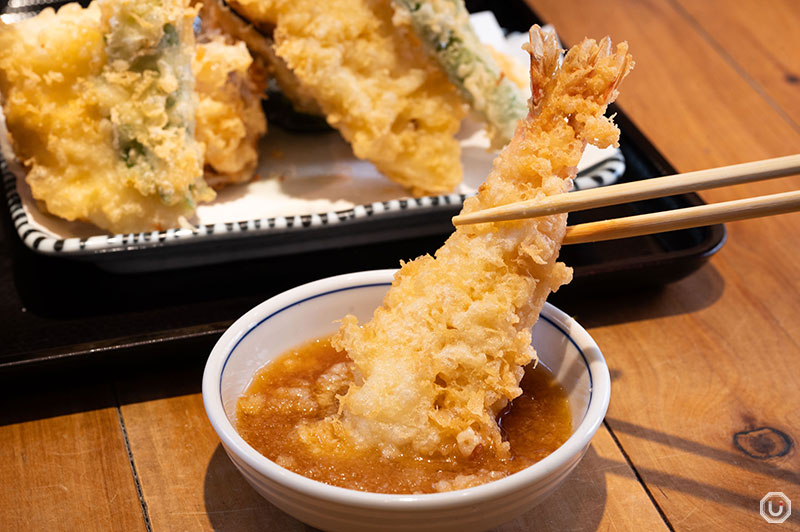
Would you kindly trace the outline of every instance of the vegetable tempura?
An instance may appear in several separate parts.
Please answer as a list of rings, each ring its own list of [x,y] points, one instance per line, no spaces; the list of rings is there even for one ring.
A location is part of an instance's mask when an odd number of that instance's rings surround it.
[[[336,348],[347,352],[355,365],[356,382],[340,400],[339,414],[299,427],[300,438],[311,448],[323,453],[345,452],[349,449],[377,448],[387,457],[409,454],[416,456],[463,456],[489,452],[501,457],[510,453],[495,420],[499,411],[520,394],[519,383],[526,365],[537,358],[531,344],[531,329],[548,294],[571,279],[571,269],[556,261],[566,225],[566,214],[534,219],[459,227],[434,257],[423,256],[402,266],[382,304],[368,323],[359,324],[354,316],[347,316],[333,342]],[[476,196],[466,201],[463,213],[516,201],[539,198],[568,191],[584,146],[589,142],[604,147],[618,143],[618,129],[602,114],[617,95],[617,86],[633,65],[624,42],[613,50],[609,39],[582,41],[563,57],[554,36],[534,27],[530,33],[532,99],[529,114],[518,126],[513,139],[496,160],[492,171]],[[458,488],[487,480],[460,479]]]
[[[510,78],[505,76],[495,60],[497,54],[481,43],[469,20],[469,14],[462,0],[392,0],[397,12],[396,20],[407,20],[426,45],[427,51],[439,64],[464,99],[486,124],[492,147],[498,149],[508,143],[514,133],[518,120],[524,117],[527,111],[524,95]]]
[[[370,161],[386,176],[410,189],[415,194],[451,192],[461,180],[460,147],[455,137],[466,110],[454,87],[433,59],[428,57],[420,40],[408,26],[393,24],[394,9],[389,1],[361,0],[339,0],[324,2],[309,0],[238,0],[231,5],[255,22],[274,25],[275,52],[285,61],[304,89],[319,105],[330,125],[336,128],[351,145],[356,156]]]
[[[191,61],[194,54],[193,13],[182,0],[153,1],[99,0],[83,10],[77,3],[62,7],[58,14],[48,8],[36,17],[13,25],[0,25],[0,92],[3,98],[3,108],[14,151],[28,171],[26,179],[34,196],[50,212],[68,220],[84,220],[113,232],[134,232],[178,226],[181,216],[191,216],[196,202],[212,200],[215,195],[202,178],[203,148],[194,138],[195,106]]]
[[[205,147],[205,175],[207,183],[215,188],[252,179],[258,162],[258,142],[267,130],[266,120],[261,105],[261,99],[266,87],[266,76],[263,66],[251,56],[244,42],[236,40],[212,27],[208,28],[203,20],[203,31],[199,34],[192,65],[195,78],[195,91],[198,99],[196,137]]]

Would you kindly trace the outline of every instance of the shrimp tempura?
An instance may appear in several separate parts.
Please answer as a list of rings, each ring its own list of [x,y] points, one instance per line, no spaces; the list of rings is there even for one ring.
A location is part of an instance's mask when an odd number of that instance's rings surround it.
[[[408,453],[430,457],[491,452],[502,458],[510,454],[496,421],[496,414],[522,392],[518,386],[526,365],[537,358],[531,343],[531,329],[548,294],[571,279],[571,269],[556,260],[566,227],[565,213],[533,219],[459,227],[434,256],[423,256],[402,266],[391,288],[370,322],[359,325],[355,316],[346,316],[333,344],[348,353],[356,367],[356,381],[340,399],[339,414],[300,428],[300,437],[311,446],[334,452],[348,447],[377,448],[387,457]],[[586,142],[603,147],[618,144],[618,130],[604,112],[617,95],[617,86],[633,65],[624,42],[613,50],[609,39],[583,41],[563,57],[554,37],[535,26],[530,33],[532,97],[529,115],[518,124],[514,137],[496,160],[492,171],[476,196],[465,201],[464,213],[516,201],[533,199],[568,192]]]

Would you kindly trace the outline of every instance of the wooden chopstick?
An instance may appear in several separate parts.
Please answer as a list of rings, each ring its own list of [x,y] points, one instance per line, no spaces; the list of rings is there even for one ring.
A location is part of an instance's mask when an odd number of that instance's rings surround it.
[[[452,221],[456,225],[521,219],[612,205],[688,192],[785,176],[800,172],[800,154],[656,178],[551,196],[538,200],[517,202],[467,214],[456,215]]]
[[[702,226],[792,212],[800,210],[800,190],[788,192],[672,210],[615,219],[586,223],[568,227],[563,241],[564,245],[610,240]]]

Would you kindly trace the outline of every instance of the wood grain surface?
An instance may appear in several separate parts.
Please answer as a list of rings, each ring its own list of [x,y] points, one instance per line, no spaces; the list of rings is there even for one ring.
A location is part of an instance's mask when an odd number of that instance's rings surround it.
[[[249,486],[227,457],[216,434],[207,419],[199,392],[201,377],[200,367],[193,371],[182,371],[135,379],[123,380],[119,383],[119,397],[131,448],[153,530],[303,530],[307,528],[265,501]]]
[[[728,224],[728,242],[710,262],[692,276],[658,290],[568,302],[565,308],[586,326],[602,348],[612,371],[612,399],[607,419],[579,467],[547,504],[500,528],[504,531],[545,530],[800,530],[800,510],[783,525],[767,525],[759,515],[759,501],[768,491],[783,491],[800,506],[800,369],[800,214]],[[199,391],[201,367],[194,365],[175,370],[97,380],[76,387],[5,393],[0,421],[0,530],[307,530],[304,526],[263,501],[231,466],[205,416]],[[800,152],[800,2],[789,0],[527,0],[544,20],[554,24],[563,40],[574,44],[587,35],[628,41],[637,64],[622,88],[621,107],[680,172]],[[703,192],[708,202],[800,189],[800,175],[767,182]]]
[[[4,383],[0,403],[0,529],[5,532],[34,530],[142,531],[146,529],[115,402],[110,385],[74,382],[72,387],[54,382],[39,382],[40,387],[23,391]]]
[[[800,14],[795,0],[706,0],[702,1],[678,0],[678,4],[696,25],[699,31],[741,75],[769,103],[796,129],[800,131],[800,34]]]
[[[121,381],[119,395],[131,448],[147,505],[147,510],[154,530],[306,530],[310,529],[264,501],[245,481],[227,457],[206,417],[200,393],[172,396],[177,385],[183,391],[199,388],[200,371],[195,374],[184,372]],[[605,428],[601,429],[576,470],[550,499],[553,503],[535,509],[498,529],[504,532],[527,532],[535,524],[537,530],[584,530],[621,528],[631,530],[667,530],[665,525],[631,468]],[[174,427],[170,431],[164,432],[162,426]]]
[[[795,448],[785,449],[780,433],[796,443],[800,424],[800,373],[797,369],[800,345],[797,311],[800,306],[800,267],[796,242],[800,232],[800,214],[728,224],[728,243],[699,273],[666,288],[655,300],[607,308],[604,320],[612,324],[590,328],[617,376],[607,421],[673,529],[751,529],[765,525],[758,512],[760,499],[769,491],[781,491],[800,501],[800,457]],[[717,9],[704,2],[687,2],[623,1],[611,2],[536,0],[536,9],[569,42],[606,34],[626,39],[638,63],[623,92],[621,104],[679,172],[800,152],[800,133],[765,90],[742,73],[759,71],[763,57],[743,55],[737,27],[718,23],[749,6],[753,22],[767,24],[771,2],[711,2]],[[708,202],[800,188],[800,177],[702,192]],[[787,26],[761,26],[746,36],[778,33],[777,42],[791,41]],[[776,87],[782,79],[761,77],[764,86]],[[712,40],[704,25],[714,28],[718,40]],[[800,13],[795,2],[792,17]]]

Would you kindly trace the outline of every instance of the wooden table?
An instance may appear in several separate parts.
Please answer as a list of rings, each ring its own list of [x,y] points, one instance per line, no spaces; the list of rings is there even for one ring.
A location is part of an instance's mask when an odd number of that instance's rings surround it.
[[[607,419],[575,473],[545,505],[504,526],[500,530],[663,530],[798,528],[797,514],[782,525],[767,525],[759,514],[759,500],[769,491],[782,491],[800,506],[800,457],[795,444],[800,436],[800,214],[729,224],[728,243],[702,270],[655,293],[604,300],[588,299],[572,309],[603,349],[612,371],[613,393]],[[152,374],[87,378],[61,385],[53,381],[32,392],[3,390],[0,438],[0,530],[294,530],[306,528],[259,498],[231,466],[206,418],[200,394],[201,364]],[[554,23],[566,42],[607,34],[628,41],[638,65],[623,86],[622,107],[678,170],[687,171],[800,152],[800,4],[793,0],[569,0],[529,0],[544,19]],[[701,194],[709,202],[800,188],[800,176]]]

